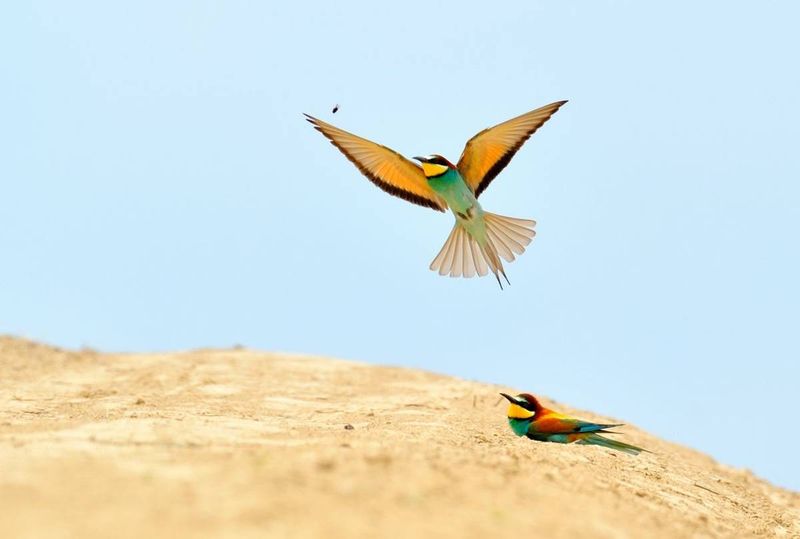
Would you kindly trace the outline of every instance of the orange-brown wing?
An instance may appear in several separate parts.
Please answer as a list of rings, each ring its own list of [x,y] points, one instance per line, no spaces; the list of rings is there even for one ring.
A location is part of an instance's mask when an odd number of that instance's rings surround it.
[[[476,197],[480,195],[491,182],[510,161],[519,149],[531,136],[542,125],[567,101],[555,102],[482,131],[468,141],[460,158],[457,167],[461,175],[472,189]]]
[[[352,134],[306,114],[307,120],[326,137],[371,181],[386,192],[416,204],[444,212],[448,205],[429,186],[421,167],[389,148]]]
[[[604,432],[606,429],[620,426],[620,424],[599,424],[578,419],[547,409],[543,409],[537,416],[533,423],[533,430],[538,433],[559,434],[597,432]]]

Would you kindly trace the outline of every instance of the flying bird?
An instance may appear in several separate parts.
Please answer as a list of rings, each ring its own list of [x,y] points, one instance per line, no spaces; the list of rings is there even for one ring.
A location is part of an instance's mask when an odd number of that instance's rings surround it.
[[[337,104],[333,107],[332,112],[334,115],[339,109],[339,105]]]
[[[597,445],[635,455],[648,450],[622,442],[605,437],[600,434],[617,434],[606,429],[622,426],[622,424],[601,424],[584,421],[564,415],[544,407],[539,402],[533,395],[525,393],[519,394],[514,397],[504,393],[499,393],[510,402],[507,414],[509,424],[517,436],[524,436],[537,441],[563,443],[570,443],[575,442],[581,444]]]
[[[439,154],[413,158],[419,165],[387,147],[360,137],[306,114],[306,119],[349,159],[369,180],[388,193],[413,203],[443,212],[449,208],[455,216],[455,224],[443,247],[430,265],[430,269],[444,275],[469,278],[476,275],[485,276],[491,270],[502,289],[501,274],[508,283],[501,258],[511,263],[535,237],[535,221],[508,217],[484,211],[477,199],[493,180],[505,167],[520,148],[566,101],[558,101],[481,131],[468,141],[457,164],[453,164]]]

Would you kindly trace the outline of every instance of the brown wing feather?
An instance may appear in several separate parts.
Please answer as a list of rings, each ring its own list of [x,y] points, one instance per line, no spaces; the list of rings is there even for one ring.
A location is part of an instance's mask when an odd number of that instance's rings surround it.
[[[421,167],[389,148],[359,137],[309,115],[305,114],[308,121],[337,147],[369,180],[388,193],[413,203],[440,211],[444,211],[447,205],[429,186]]]
[[[522,115],[482,131],[477,134],[468,141],[460,158],[457,167],[462,176],[474,191],[476,197],[480,195],[497,175],[503,170],[523,144],[567,101],[558,101]]]

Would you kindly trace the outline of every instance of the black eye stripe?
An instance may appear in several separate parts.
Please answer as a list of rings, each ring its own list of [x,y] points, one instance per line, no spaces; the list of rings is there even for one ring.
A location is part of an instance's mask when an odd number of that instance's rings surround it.
[[[524,399],[517,402],[518,405],[526,410],[534,412],[535,408],[533,404],[528,402]]]

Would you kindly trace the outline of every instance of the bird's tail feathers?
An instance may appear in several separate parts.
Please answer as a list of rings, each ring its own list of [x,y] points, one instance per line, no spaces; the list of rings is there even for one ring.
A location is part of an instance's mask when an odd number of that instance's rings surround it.
[[[641,452],[649,452],[646,450],[636,446],[612,439],[593,433],[578,441],[578,443],[593,445],[598,445],[604,447],[621,451],[633,455],[637,455]]]
[[[536,221],[506,217],[488,212],[484,214],[487,234],[486,242],[482,245],[471,236],[458,221],[456,223],[442,248],[430,265],[430,269],[444,275],[469,278],[476,275],[485,276],[491,269],[502,289],[501,275],[508,282],[501,259],[511,262],[515,259],[515,254],[520,255],[535,236]]]
[[[449,275],[453,277],[461,277],[470,278],[476,275],[484,276],[488,274],[489,264],[476,240],[466,231],[460,223],[457,221],[439,253],[429,266],[432,271],[437,271],[441,275]]]
[[[530,244],[536,234],[534,229],[536,222],[532,220],[513,218],[487,212],[485,218],[488,239],[494,251],[508,262],[514,262],[515,255],[520,255],[525,251],[525,247]]]

